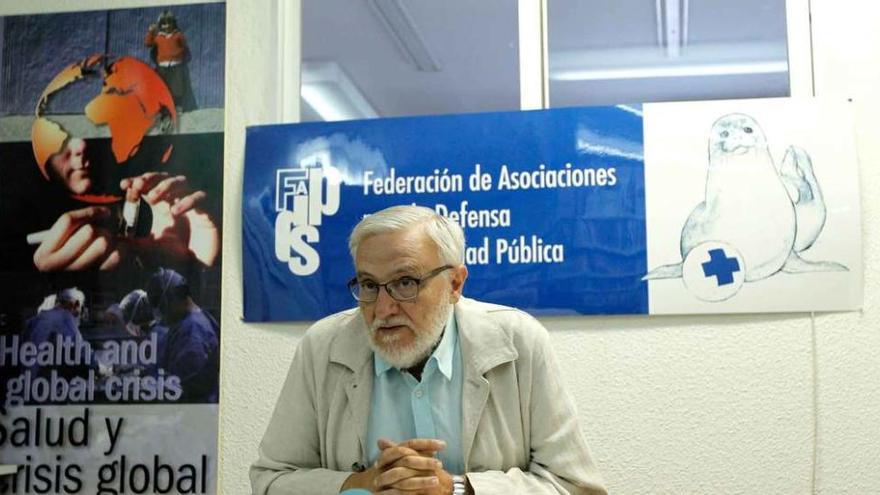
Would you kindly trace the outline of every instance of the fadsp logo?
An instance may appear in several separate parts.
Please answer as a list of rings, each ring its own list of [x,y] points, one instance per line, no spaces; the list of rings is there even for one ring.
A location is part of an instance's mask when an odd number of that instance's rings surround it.
[[[334,167],[323,164],[329,161],[326,156],[303,161],[298,168],[277,169],[276,174],[276,187],[275,208],[278,213],[275,223],[275,255],[278,260],[285,263],[294,275],[305,276],[314,273],[320,267],[320,257],[314,246],[320,239],[319,227],[322,223],[323,217],[335,214],[339,209],[341,175]]]

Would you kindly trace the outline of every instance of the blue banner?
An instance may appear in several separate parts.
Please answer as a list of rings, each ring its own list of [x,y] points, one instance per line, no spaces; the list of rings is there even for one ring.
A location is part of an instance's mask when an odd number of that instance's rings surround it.
[[[247,321],[313,320],[355,305],[345,285],[355,272],[347,247],[347,235],[363,216],[399,203],[425,205],[463,225],[467,240],[466,260],[470,273],[464,292],[470,297],[518,307],[536,315],[681,314],[840,310],[858,309],[862,300],[862,266],[857,162],[850,107],[843,102],[781,98],[652,104],[252,127],[247,132],[243,214],[244,316]]]
[[[470,297],[513,306],[541,315],[606,314],[642,314],[648,312],[646,241],[643,119],[638,107],[604,107],[262,126],[247,129],[243,202],[244,319],[248,321],[313,320],[356,305],[345,284],[355,273],[346,242],[351,229],[363,216],[398,203],[425,205],[463,225],[467,241],[466,260],[470,273],[464,293]]]

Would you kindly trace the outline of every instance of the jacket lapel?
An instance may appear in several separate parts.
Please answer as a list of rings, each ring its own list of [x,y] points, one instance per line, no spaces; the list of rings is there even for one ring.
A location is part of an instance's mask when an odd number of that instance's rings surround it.
[[[346,330],[337,337],[332,344],[330,360],[344,366],[350,371],[350,375],[343,379],[347,402],[345,413],[349,420],[360,444],[361,460],[365,463],[367,458],[366,439],[367,422],[370,411],[371,394],[373,382],[373,367],[372,352],[368,345],[365,325],[359,313],[355,309],[350,321],[345,324]]]
[[[484,374],[501,364],[515,360],[518,354],[507,332],[491,319],[484,308],[470,299],[462,298],[455,306],[455,315],[459,333],[464,373],[462,405],[462,446],[465,469],[470,469],[470,456],[479,423],[488,401],[490,390],[490,383]]]
[[[360,444],[361,460],[365,463],[367,458],[366,439],[367,420],[370,412],[371,393],[373,377],[373,371],[372,360],[367,360],[360,370],[357,371],[349,380],[345,387],[348,400],[348,409],[346,413],[349,417]]]
[[[487,379],[470,368],[466,368],[462,406],[462,450],[463,452],[465,471],[469,471],[469,460],[478,425],[489,396],[489,383]]]

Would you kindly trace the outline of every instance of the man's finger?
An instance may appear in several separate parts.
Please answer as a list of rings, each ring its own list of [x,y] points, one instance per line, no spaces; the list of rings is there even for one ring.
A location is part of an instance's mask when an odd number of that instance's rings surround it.
[[[151,205],[163,199],[167,201],[171,202],[170,198],[178,197],[185,189],[186,181],[186,176],[179,175],[165,178],[148,191],[145,196],[146,199]]]
[[[69,265],[75,260],[90,246],[96,235],[96,229],[90,222],[82,225],[71,235],[65,236],[63,244],[57,249],[51,252],[42,251],[43,245],[35,253],[34,257],[39,269],[43,271],[51,271],[68,269]]]
[[[409,456],[419,456],[419,453],[411,449],[404,447],[396,446],[383,450],[376,462],[377,469],[384,469],[404,457]]]
[[[428,471],[433,471],[442,469],[442,462],[436,458],[423,456],[424,455],[419,455],[415,456],[406,456],[399,459],[388,467],[404,467],[417,470]]]
[[[412,469],[404,467],[394,467],[383,472],[374,479],[375,488],[395,487],[400,488],[404,488],[401,486],[394,486],[406,479],[416,477],[430,477],[435,475],[432,471],[424,471]]]
[[[84,223],[101,220],[110,216],[110,209],[106,207],[93,206],[67,212],[61,215],[56,221],[50,229],[46,237],[38,249],[38,252],[51,253],[57,250],[67,242],[68,238],[76,232]]]
[[[437,452],[446,448],[446,442],[438,439],[420,438],[411,439],[398,443],[398,446],[408,447],[421,453],[430,452]]]
[[[141,188],[146,184],[145,180],[149,180],[161,172],[147,172],[147,173],[137,176],[125,178],[121,180],[119,185],[120,189],[124,189],[136,188],[139,194]]]
[[[88,246],[79,256],[66,266],[66,270],[76,271],[87,268],[106,257],[112,247],[108,232],[99,229],[98,233]]]
[[[93,220],[107,218],[110,214],[110,209],[102,206],[92,206],[70,211],[61,216],[67,216],[72,221],[81,223],[88,220]]]
[[[396,445],[396,443],[386,438],[379,438],[377,442],[378,447],[380,451],[392,447]]]
[[[412,477],[406,478],[392,485],[391,488],[407,491],[421,491],[435,488],[439,483],[439,478],[436,476],[423,476],[421,477]]]
[[[147,193],[160,182],[170,176],[169,174],[164,172],[148,172],[139,176],[131,178],[129,185],[129,187],[134,189],[140,196]],[[121,187],[125,179],[120,184]]]
[[[440,439],[420,438],[411,439],[396,443],[390,440],[381,437],[377,442],[380,451],[391,447],[398,446],[408,447],[421,453],[432,453],[442,451],[446,446],[446,442]]]
[[[172,215],[177,216],[190,210],[206,197],[206,193],[203,191],[197,191],[192,193],[176,202],[171,208]]]
[[[107,256],[101,263],[98,270],[109,270],[114,268],[119,265],[122,260],[123,254],[122,255],[123,250],[118,248],[110,252]]]

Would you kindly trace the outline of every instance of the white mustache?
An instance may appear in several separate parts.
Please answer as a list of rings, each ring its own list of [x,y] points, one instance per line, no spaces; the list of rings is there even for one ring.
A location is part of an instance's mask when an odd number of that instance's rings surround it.
[[[396,316],[386,319],[374,319],[370,327],[371,332],[375,332],[377,330],[382,327],[401,326],[406,326],[412,329],[413,325],[409,318],[402,316]]]

